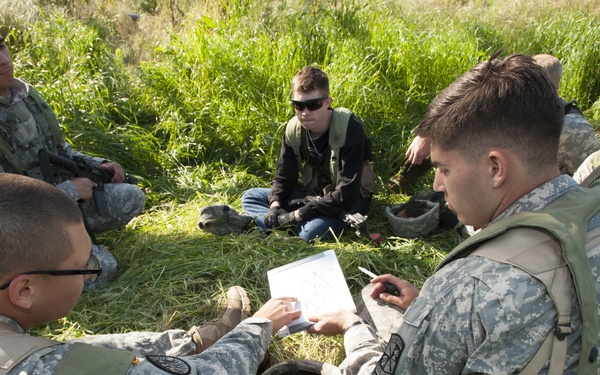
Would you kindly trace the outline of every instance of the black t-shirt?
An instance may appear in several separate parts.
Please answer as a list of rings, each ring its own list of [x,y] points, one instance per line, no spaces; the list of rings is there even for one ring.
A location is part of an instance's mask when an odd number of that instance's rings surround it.
[[[317,215],[336,216],[343,211],[349,210],[355,203],[360,196],[361,175],[364,161],[371,161],[373,157],[371,144],[364,131],[363,125],[353,114],[349,121],[344,145],[340,150],[340,158],[336,189],[322,196],[319,201],[309,203],[306,208],[314,210]],[[272,182],[272,189],[269,196],[269,202],[278,201],[285,205],[289,199],[289,195],[297,185],[300,171],[292,148],[286,145],[284,134],[281,150],[277,165],[276,175]],[[327,132],[316,140],[312,140],[315,151],[322,155],[322,161],[324,180],[320,184],[325,182],[324,187],[330,182],[328,152],[329,144],[328,140],[329,132]]]

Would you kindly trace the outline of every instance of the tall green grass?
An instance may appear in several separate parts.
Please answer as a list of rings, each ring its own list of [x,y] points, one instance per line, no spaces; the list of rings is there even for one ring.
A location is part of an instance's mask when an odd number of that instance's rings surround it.
[[[113,155],[134,172],[173,190],[179,188],[171,182],[179,172],[188,173],[199,165],[216,163],[257,176],[268,182],[274,168],[283,126],[293,114],[289,105],[291,76],[302,66],[316,63],[330,74],[334,105],[351,108],[364,122],[376,148],[375,170],[384,181],[397,171],[411,133],[434,95],[463,72],[501,47],[506,53],[553,53],[563,61],[565,71],[560,93],[568,99],[576,99],[594,120],[600,88],[596,67],[600,64],[598,13],[586,13],[578,8],[557,13],[554,8],[538,9],[536,14],[523,14],[523,8],[511,10],[518,15],[508,18],[509,9],[472,4],[470,10],[456,5],[423,10],[388,2],[378,5],[353,1],[326,4],[305,1],[265,3],[237,1],[213,11],[210,16],[184,18],[163,32],[148,32],[152,26],[165,26],[159,15],[143,17],[137,23],[118,13],[118,18],[107,11],[78,18],[72,2],[67,8],[43,7],[36,21],[25,25],[11,24],[18,72],[37,85],[53,105],[73,143],[93,153]],[[146,48],[152,57],[133,63],[125,58],[142,37],[148,37]],[[113,36],[119,30],[130,34]]]
[[[334,2],[241,0],[218,2],[161,0],[95,1],[33,0],[18,2],[0,0],[0,30],[7,35],[17,74],[34,84],[56,111],[68,139],[79,150],[119,161],[129,172],[139,175],[148,194],[146,212],[124,229],[97,236],[102,244],[110,246],[120,263],[119,279],[107,287],[84,295],[70,317],[36,330],[50,337],[69,338],[84,334],[184,328],[218,315],[227,287],[238,284],[248,289],[256,308],[269,297],[266,270],[330,248],[335,249],[354,295],[369,281],[355,269],[359,264],[379,273],[394,273],[420,286],[443,256],[455,245],[455,234],[445,230],[420,241],[392,237],[382,210],[387,205],[408,199],[390,192],[385,184],[398,170],[412,134],[433,97],[462,73],[500,48],[509,53],[551,53],[559,57],[565,66],[560,93],[567,99],[577,99],[592,121],[600,122],[600,26],[600,8],[595,0],[547,3],[540,1],[494,2],[468,1],[393,1],[339,0]],[[334,242],[309,245],[295,238],[277,235],[265,237],[256,233],[239,236],[214,237],[196,229],[198,207],[222,202],[240,208],[240,196],[246,188],[270,185],[284,127],[293,114],[290,104],[290,79],[304,65],[317,64],[329,74],[334,106],[350,108],[362,119],[373,145],[379,183],[369,218],[371,229],[385,235],[384,245],[376,248],[350,231]],[[338,363],[344,358],[340,338],[326,338],[302,333],[274,342],[271,349],[277,359],[310,358]],[[140,12],[137,22],[124,12]],[[421,187],[430,185],[431,177],[422,180]]]

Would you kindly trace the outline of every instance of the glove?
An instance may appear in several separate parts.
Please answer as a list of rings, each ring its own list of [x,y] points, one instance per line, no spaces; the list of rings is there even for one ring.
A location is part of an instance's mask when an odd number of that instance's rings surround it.
[[[277,227],[281,229],[289,227],[296,225],[296,223],[295,214],[293,210],[292,212],[287,212],[278,216],[277,219],[278,224]]]
[[[279,226],[278,217],[279,216],[285,214],[286,212],[284,209],[278,206],[274,206],[274,207],[269,208],[268,212],[264,220],[265,226],[268,228],[275,228]]]
[[[313,209],[313,207],[309,205],[303,207],[298,210],[299,214],[299,215],[302,219],[303,220],[308,220],[318,215],[317,211]]]

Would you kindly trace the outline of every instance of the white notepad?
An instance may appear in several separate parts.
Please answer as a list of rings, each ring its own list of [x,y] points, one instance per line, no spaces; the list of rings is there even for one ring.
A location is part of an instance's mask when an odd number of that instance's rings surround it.
[[[281,337],[309,328],[313,323],[306,319],[317,312],[322,312],[334,308],[342,308],[352,312],[357,310],[334,250],[328,250],[309,257],[268,271],[267,274],[272,298],[281,297],[297,297],[296,308],[300,308],[303,315],[278,332]]]

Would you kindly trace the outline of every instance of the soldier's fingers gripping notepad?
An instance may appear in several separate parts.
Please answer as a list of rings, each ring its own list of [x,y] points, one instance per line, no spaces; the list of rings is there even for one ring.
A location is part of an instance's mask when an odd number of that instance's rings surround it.
[[[306,329],[313,324],[307,318],[316,313],[325,311],[331,308],[342,308],[352,312],[357,310],[335,253],[332,249],[268,271],[267,274],[272,298],[283,297],[294,297],[298,299],[294,308],[302,310],[302,316],[281,329],[277,334],[284,336]]]

